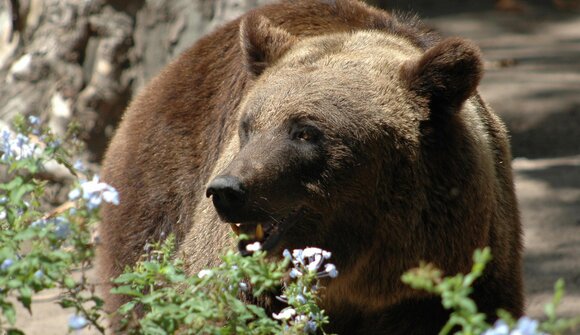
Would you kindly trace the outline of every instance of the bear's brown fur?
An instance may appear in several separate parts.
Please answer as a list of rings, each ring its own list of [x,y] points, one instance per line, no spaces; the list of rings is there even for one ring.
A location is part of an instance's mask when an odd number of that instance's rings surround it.
[[[459,38],[439,39],[410,20],[403,21],[354,0],[319,1],[299,0],[263,6],[222,27],[197,42],[150,83],[130,105],[108,151],[103,168],[104,180],[119,189],[121,205],[104,207],[100,230],[102,243],[98,251],[100,272],[105,281],[120,274],[125,266],[136,262],[146,242],[160,239],[163,234],[175,233],[180,255],[184,255],[190,274],[215,264],[222,249],[232,246],[229,226],[221,222],[242,223],[242,229],[255,229],[256,223],[284,228],[277,241],[263,242],[272,255],[280,254],[282,249],[315,246],[331,251],[341,276],[329,282],[321,303],[332,319],[328,330],[342,334],[436,334],[448,316],[437,299],[413,290],[401,283],[400,274],[426,260],[450,274],[469,271],[473,249],[491,246],[494,258],[472,294],[480,309],[492,317],[498,307],[520,316],[523,308],[521,268],[521,229],[512,178],[510,152],[505,127],[476,94],[483,67],[478,48]],[[120,297],[105,295],[108,308],[114,310],[124,301]]]

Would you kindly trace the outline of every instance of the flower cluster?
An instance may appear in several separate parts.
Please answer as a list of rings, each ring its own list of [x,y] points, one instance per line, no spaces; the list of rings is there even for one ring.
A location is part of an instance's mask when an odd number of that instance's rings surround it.
[[[315,273],[318,278],[328,277],[333,278],[338,277],[338,272],[333,264],[328,263],[324,265],[324,270],[320,271],[320,269],[324,262],[331,257],[331,253],[327,251],[317,248],[310,247],[303,249],[296,249],[291,252],[284,249],[283,256],[291,260],[294,266],[291,270],[289,274],[291,278],[296,278],[301,276],[306,272]]]
[[[505,321],[499,320],[495,323],[493,327],[484,332],[482,335],[546,335],[538,330],[539,322],[528,317],[521,317],[518,321],[515,328],[511,329]]]
[[[316,309],[312,310],[309,301],[315,300],[315,295],[318,290],[318,279],[329,277],[334,278],[338,276],[338,272],[335,266],[329,263],[323,263],[331,257],[331,253],[318,248],[309,247],[304,249],[284,250],[283,256],[291,261],[293,266],[289,273],[290,278],[295,279],[296,283],[286,286],[283,295],[276,297],[281,301],[289,304],[290,306],[284,309],[279,313],[274,313],[273,317],[278,320],[302,325],[305,334],[314,334],[324,322],[324,316],[321,310]]]
[[[24,135],[19,133],[15,135],[7,129],[1,131],[1,144],[0,149],[3,153],[0,159],[4,162],[8,162],[11,158],[18,161],[32,157],[39,151],[39,147],[35,144],[30,142],[30,138]]]
[[[55,234],[58,239],[66,239],[71,232],[70,222],[64,217],[58,216],[58,217],[47,219],[40,219],[35,221],[31,223],[31,227],[39,228],[52,227]]]
[[[86,201],[86,205],[89,210],[93,210],[100,206],[103,201],[116,205],[119,205],[119,194],[113,187],[105,183],[99,181],[99,177],[95,175],[91,181],[81,181],[80,187],[72,190],[68,196],[70,201],[76,200],[82,197]]]

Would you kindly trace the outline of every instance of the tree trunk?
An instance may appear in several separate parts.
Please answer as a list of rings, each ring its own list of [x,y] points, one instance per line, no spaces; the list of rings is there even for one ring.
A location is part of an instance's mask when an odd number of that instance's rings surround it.
[[[38,115],[59,134],[64,134],[72,121],[78,123],[82,129],[81,134],[87,145],[87,159],[96,162],[100,161],[123,111],[133,95],[166,64],[200,37],[216,26],[234,18],[251,8],[272,0],[84,0],[0,0],[0,40],[0,124],[3,128],[15,114]]]

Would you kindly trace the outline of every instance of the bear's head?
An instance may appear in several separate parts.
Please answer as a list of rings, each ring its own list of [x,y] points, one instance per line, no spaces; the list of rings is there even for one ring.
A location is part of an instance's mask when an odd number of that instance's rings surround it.
[[[451,174],[469,173],[477,158],[471,158],[472,143],[477,141],[462,124],[460,114],[469,97],[474,95],[481,76],[482,66],[478,49],[469,42],[456,38],[444,39],[425,51],[404,37],[378,30],[338,33],[299,39],[262,17],[249,15],[241,24],[240,35],[246,70],[252,79],[251,87],[241,104],[239,116],[239,150],[226,168],[208,184],[207,191],[222,221],[229,222],[234,230],[250,235],[251,241],[260,240],[265,250],[277,255],[285,248],[319,247],[333,252],[333,261],[344,270],[366,265],[360,259],[369,259],[368,266],[375,260],[405,251],[406,259],[428,259],[428,233],[420,226],[427,216],[445,216],[444,210],[430,209],[430,188],[449,187],[450,194],[454,184],[436,180],[442,169]],[[467,157],[453,163],[445,164],[458,152]],[[471,185],[459,185],[459,193]]]

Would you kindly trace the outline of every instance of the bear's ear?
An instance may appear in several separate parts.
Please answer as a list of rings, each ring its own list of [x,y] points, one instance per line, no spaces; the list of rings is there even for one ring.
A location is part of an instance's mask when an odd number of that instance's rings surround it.
[[[251,74],[257,77],[270,65],[280,58],[295,42],[295,37],[283,29],[279,27],[274,26],[270,20],[263,16],[253,14],[249,14],[240,24],[241,47],[246,67]]]
[[[443,117],[459,110],[465,101],[474,94],[482,76],[483,67],[479,48],[472,43],[459,38],[447,38],[428,50],[417,60],[408,61],[401,68],[401,79],[407,84],[409,89],[413,91],[418,95],[427,99],[429,103],[431,118]]]

